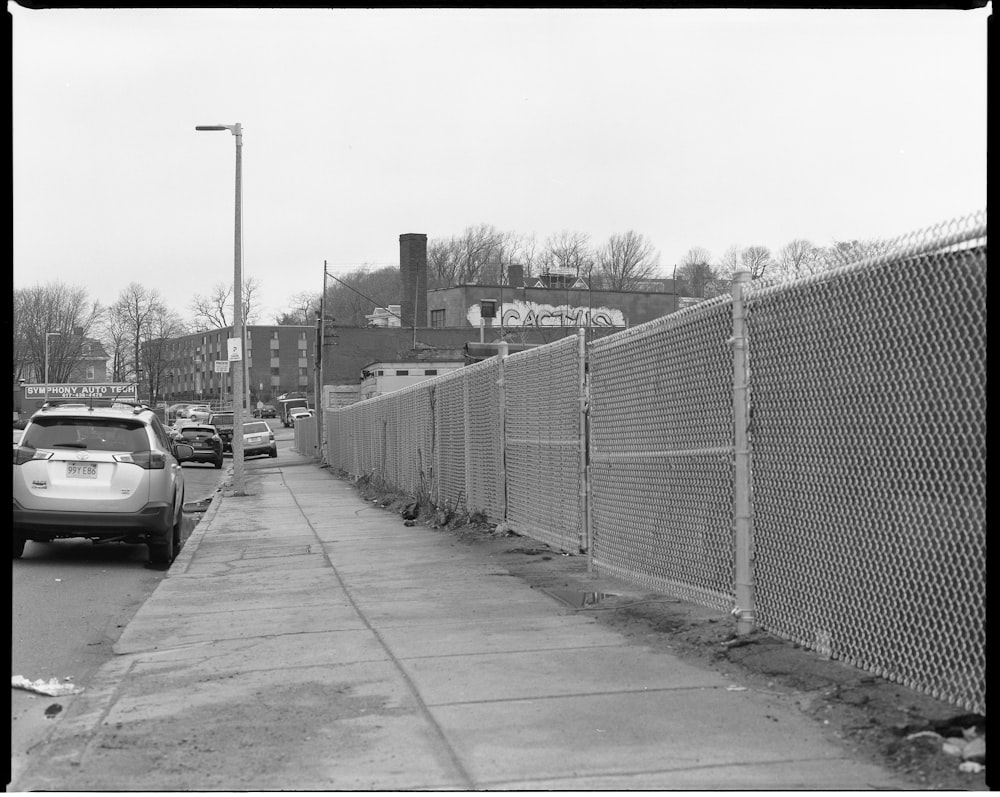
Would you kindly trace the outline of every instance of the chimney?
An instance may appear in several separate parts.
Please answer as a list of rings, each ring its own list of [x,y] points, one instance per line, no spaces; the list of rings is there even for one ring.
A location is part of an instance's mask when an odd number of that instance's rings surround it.
[[[427,287],[427,234],[409,233],[400,235],[400,267],[402,290],[400,313],[403,327],[427,327],[426,297]]]
[[[507,277],[508,285],[513,288],[524,288],[524,266],[520,264],[509,264],[507,270]]]

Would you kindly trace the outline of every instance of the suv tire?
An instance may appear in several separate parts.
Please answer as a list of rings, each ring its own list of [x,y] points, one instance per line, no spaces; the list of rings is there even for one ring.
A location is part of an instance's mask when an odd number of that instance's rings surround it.
[[[18,559],[22,557],[26,540],[25,536],[21,533],[13,529],[12,534],[12,559]]]
[[[162,542],[148,544],[150,563],[169,566],[173,563],[180,546],[180,541],[183,510],[181,510],[171,530]]]
[[[223,467],[224,461],[223,457],[220,456],[213,464],[214,464],[215,469],[220,469]]]

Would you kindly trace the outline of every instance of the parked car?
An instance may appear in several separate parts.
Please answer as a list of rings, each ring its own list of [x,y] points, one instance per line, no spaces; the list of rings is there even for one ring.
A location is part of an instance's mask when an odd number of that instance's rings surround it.
[[[170,564],[179,550],[184,496],[184,480],[181,463],[194,457],[191,445],[173,442],[155,413],[147,407],[118,405],[112,406],[69,406],[42,408],[32,415],[13,454],[13,479],[12,556],[21,558],[26,540],[47,542],[59,538],[83,537],[96,542],[114,541],[147,545],[152,563]]]
[[[207,405],[194,405],[194,406],[189,407],[185,416],[187,419],[203,423],[208,422],[210,417],[212,414],[212,409]]]
[[[180,418],[186,418],[191,407],[196,405],[189,403],[178,403],[170,405],[166,408],[165,417],[168,423]]]
[[[261,420],[243,423],[243,451],[244,457],[262,455],[267,455],[271,457],[277,457],[277,449],[274,435],[267,423]]]
[[[215,427],[223,443],[223,452],[232,452],[232,439],[235,423],[233,411],[226,411],[224,412],[215,412],[210,415],[206,422]]]
[[[261,418],[277,418],[277,409],[272,405],[267,404],[255,412],[256,417]]]
[[[288,424],[290,427],[294,427],[297,421],[303,418],[313,417],[315,415],[314,410],[302,408],[297,408],[289,412],[289,420]]]
[[[188,461],[213,464],[216,469],[221,469],[224,463],[223,442],[216,428],[210,425],[187,422],[176,432],[179,441],[189,444],[194,451],[194,456]]]

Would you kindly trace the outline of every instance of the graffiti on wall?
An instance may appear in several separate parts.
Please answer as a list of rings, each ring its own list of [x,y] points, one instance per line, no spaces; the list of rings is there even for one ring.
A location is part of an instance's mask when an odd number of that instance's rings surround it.
[[[531,326],[536,327],[557,326],[592,326],[623,327],[627,326],[624,315],[621,310],[607,307],[575,307],[567,305],[554,305],[520,301],[505,302],[497,312],[498,317],[485,319],[488,326],[501,326],[501,319],[504,327]],[[480,306],[477,302],[469,307],[466,316],[470,324],[477,327],[480,325]]]

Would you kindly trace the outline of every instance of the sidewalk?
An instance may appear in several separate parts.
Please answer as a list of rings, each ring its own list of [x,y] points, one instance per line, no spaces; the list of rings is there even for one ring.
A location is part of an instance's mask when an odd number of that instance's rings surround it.
[[[305,458],[286,450],[267,467],[247,470],[247,497],[218,496],[163,581],[134,617],[116,645],[117,658],[100,669],[87,691],[77,696],[14,788],[18,790],[227,791],[308,790],[844,790],[909,788],[887,771],[856,760],[825,738],[816,724],[772,694],[731,690],[722,675],[637,644],[514,577],[442,531],[404,526],[398,517],[362,502],[352,487]]]

